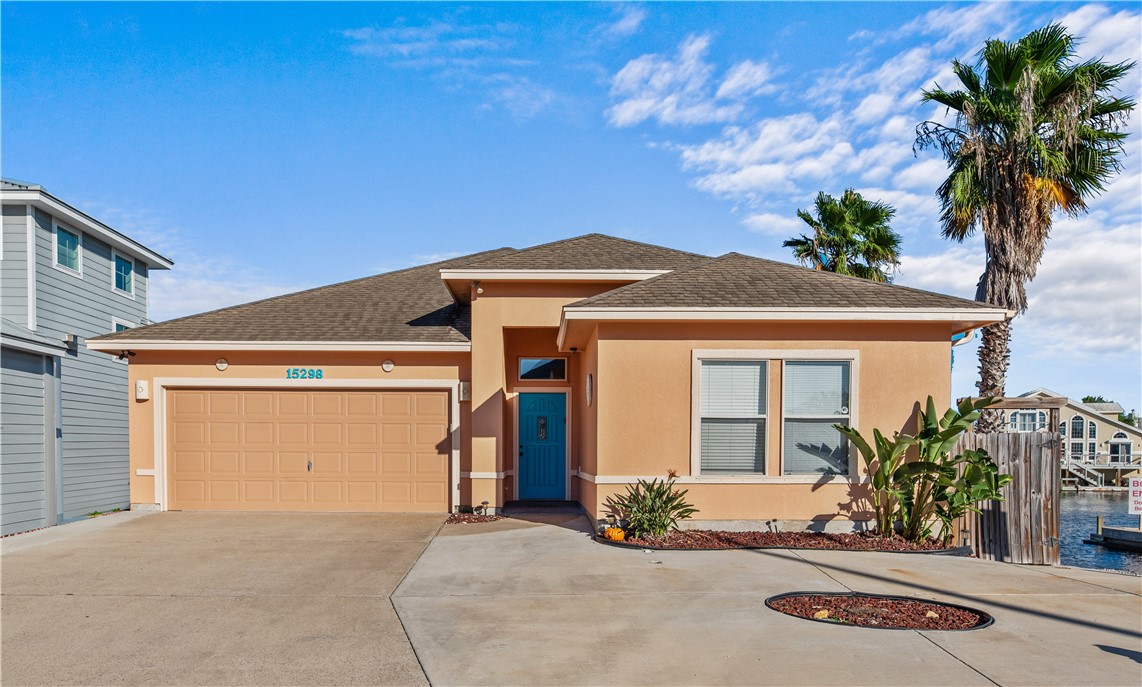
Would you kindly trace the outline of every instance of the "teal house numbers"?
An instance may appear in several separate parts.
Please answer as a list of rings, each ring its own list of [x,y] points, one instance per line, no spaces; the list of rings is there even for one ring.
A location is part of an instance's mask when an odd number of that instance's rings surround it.
[[[320,368],[286,368],[286,379],[323,379],[323,370]]]

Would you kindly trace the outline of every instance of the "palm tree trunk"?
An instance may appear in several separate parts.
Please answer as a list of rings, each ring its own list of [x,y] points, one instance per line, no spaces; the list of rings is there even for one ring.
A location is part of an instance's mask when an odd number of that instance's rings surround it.
[[[1005,386],[1010,357],[1011,321],[1006,321],[983,328],[980,347],[978,352],[980,377],[977,387],[981,397],[1003,398],[1005,394]],[[1002,422],[1002,412],[992,409],[987,409],[982,412],[976,428],[977,433],[991,433],[1004,431],[1006,425]]]

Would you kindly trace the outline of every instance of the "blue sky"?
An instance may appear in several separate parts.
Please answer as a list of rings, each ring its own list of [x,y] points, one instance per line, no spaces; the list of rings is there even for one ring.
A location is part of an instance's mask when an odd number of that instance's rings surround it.
[[[950,245],[938,237],[935,191],[945,168],[934,152],[912,153],[915,124],[942,113],[919,103],[919,89],[935,82],[951,86],[950,59],[971,59],[987,37],[1014,38],[1049,21],[1061,21],[1084,40],[1079,54],[1118,61],[1142,58],[1142,16],[1137,3],[1077,4],[798,3],[664,4],[48,4],[2,3],[2,164],[4,176],[35,182],[175,259],[175,270],[154,276],[151,316],[158,320],[506,244],[519,247],[595,231],[716,255],[731,250],[790,261],[780,242],[801,230],[794,213],[822,190],[836,194],[848,186],[898,207],[895,228],[905,237],[899,283],[971,297],[983,263],[980,241]],[[1134,116],[1124,171],[1084,217],[1057,221],[1025,315],[1016,321],[1009,394],[1044,386],[1069,395],[1101,394],[1142,410],[1142,139]],[[956,395],[971,393],[976,375],[974,346],[959,348],[953,378]],[[1139,99],[1142,81],[1136,68],[1122,90]]]

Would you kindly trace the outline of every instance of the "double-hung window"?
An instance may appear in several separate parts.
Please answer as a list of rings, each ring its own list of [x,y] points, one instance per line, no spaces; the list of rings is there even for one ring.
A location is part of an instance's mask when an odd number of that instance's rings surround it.
[[[55,229],[55,265],[76,272],[80,272],[80,239],[79,234],[57,225]]]
[[[125,257],[117,253],[113,253],[114,265],[113,285],[115,290],[123,293],[129,295],[133,294],[134,274],[134,263],[133,259]]]
[[[763,360],[703,360],[701,364],[700,409],[701,418],[700,437],[700,472],[705,475],[761,475],[765,473],[765,455],[767,411],[767,362]]]
[[[786,361],[784,367],[783,473],[787,475],[850,474],[848,440],[834,428],[834,424],[850,425],[851,365],[850,361]]]

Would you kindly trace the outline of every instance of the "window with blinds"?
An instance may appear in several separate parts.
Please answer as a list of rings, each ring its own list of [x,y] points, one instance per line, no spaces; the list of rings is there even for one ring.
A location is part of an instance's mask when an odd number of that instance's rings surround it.
[[[704,360],[701,364],[700,397],[700,469],[702,474],[714,475],[765,474],[766,405],[767,362],[752,360]]]
[[[831,425],[836,424],[849,425],[850,419],[851,362],[847,361],[786,361],[784,369],[783,473],[788,475],[849,474],[849,454],[848,441]]]

